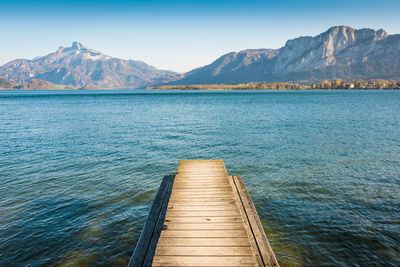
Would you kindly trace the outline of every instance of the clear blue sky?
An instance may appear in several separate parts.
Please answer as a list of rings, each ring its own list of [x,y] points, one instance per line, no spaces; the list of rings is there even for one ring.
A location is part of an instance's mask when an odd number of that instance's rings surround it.
[[[111,1],[72,0],[68,1],[60,0],[0,0],[0,41],[0,65],[16,58],[31,58],[53,52],[60,46],[70,46],[73,41],[78,41],[89,47],[115,57],[140,60],[160,68],[183,72],[209,63],[224,53],[251,48],[278,48],[284,45],[287,39],[307,35],[316,35],[335,25],[347,25],[356,28],[383,28],[391,34],[400,33],[400,0],[301,0],[265,1],[237,0],[158,1],[154,0],[140,1],[115,0]]]

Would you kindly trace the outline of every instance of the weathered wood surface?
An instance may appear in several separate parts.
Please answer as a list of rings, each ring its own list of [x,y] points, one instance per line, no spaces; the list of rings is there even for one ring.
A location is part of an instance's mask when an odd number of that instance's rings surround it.
[[[265,232],[263,228],[257,212],[255,207],[241,177],[239,176],[233,176],[232,178],[234,183],[244,210],[247,219],[260,254],[263,262],[264,266],[278,266],[278,263],[266,236]]]
[[[279,266],[268,242],[255,208],[241,178],[237,176],[228,176],[222,160],[181,160],[175,177],[170,179],[171,183],[161,186],[156,198],[157,205],[160,215],[156,216],[151,210],[148,221],[153,217],[154,224],[146,222],[141,238],[147,241],[142,243],[147,245],[146,249],[136,247],[131,263],[135,259],[140,259],[135,266],[273,266]],[[135,256],[135,254],[145,251],[146,255],[142,256]],[[159,194],[164,195],[163,202],[157,198]],[[155,231],[150,234],[144,232],[150,230]],[[166,188],[169,193],[161,189],[162,187]]]
[[[161,231],[162,223],[164,222],[166,209],[173,184],[174,176],[173,175],[169,176],[165,176],[161,184],[154,201],[138,242],[133,254],[128,264],[129,267],[144,266],[150,266],[152,260],[154,256],[155,246],[157,243]]]

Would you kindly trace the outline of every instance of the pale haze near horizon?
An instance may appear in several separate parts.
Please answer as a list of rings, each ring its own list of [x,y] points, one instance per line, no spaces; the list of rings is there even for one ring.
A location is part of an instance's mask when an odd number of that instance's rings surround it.
[[[338,0],[322,4],[318,1],[284,1],[277,3],[270,1],[221,1],[217,4],[211,1],[116,1],[112,3],[107,1],[61,1],[55,4],[48,1],[33,1],[25,0],[16,4],[11,1],[1,1],[0,7],[5,13],[0,19],[0,29],[3,37],[0,43],[0,66],[16,58],[30,59],[53,52],[60,46],[69,46],[76,41],[110,56],[125,59],[140,60],[157,68],[183,72],[208,64],[220,56],[229,52],[255,48],[281,48],[287,40],[301,36],[313,36],[325,31],[332,26],[346,25],[357,29],[361,28],[384,29],[390,34],[400,33],[400,24],[397,18],[400,7],[400,1],[355,1],[349,2]]]

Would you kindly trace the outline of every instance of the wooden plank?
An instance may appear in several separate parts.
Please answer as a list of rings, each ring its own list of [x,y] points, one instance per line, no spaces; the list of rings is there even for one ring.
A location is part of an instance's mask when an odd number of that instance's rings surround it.
[[[213,181],[192,181],[176,180],[174,186],[174,187],[178,187],[180,186],[190,188],[196,188],[200,187],[204,188],[211,187],[223,187],[230,188],[230,185],[224,180],[219,182]]]
[[[179,211],[169,210],[167,214],[166,213],[166,218],[175,217],[224,217],[241,216],[240,212],[238,210],[230,211],[232,210],[224,211],[198,211],[194,210],[190,211]]]
[[[191,182],[209,182],[213,183],[218,182],[226,182],[226,177],[220,175],[218,176],[199,175],[194,176],[194,175],[190,177],[184,176],[179,176],[179,179],[176,180],[179,182],[184,182],[182,181]]]
[[[222,185],[226,186],[230,183],[227,183],[226,178],[218,180],[214,179],[196,179],[176,180],[177,184],[177,185],[198,186],[208,186],[212,185],[213,186],[217,186]]]
[[[174,256],[158,256],[153,263],[153,266],[257,266],[257,264],[252,256],[240,256],[236,257],[228,256],[215,256],[211,257],[193,256],[182,256],[178,257]]]
[[[224,174],[226,175],[193,175],[189,177],[185,175],[181,175],[177,178],[180,178],[176,181],[180,181],[199,182],[214,182],[212,183],[219,181],[221,182],[226,181],[226,177],[224,177],[228,175]]]
[[[187,173],[183,172],[185,173],[177,173],[176,176],[180,178],[205,178],[209,177],[210,178],[221,178],[228,174],[223,172],[217,173],[201,172],[203,173]]]
[[[183,176],[179,176],[179,179],[176,181],[180,181],[197,182],[218,182],[216,181],[222,182],[226,181],[226,177],[222,176],[216,176],[202,175],[198,175],[194,176],[194,175],[190,177]]]
[[[191,211],[195,210],[200,211],[237,211],[237,206],[233,204],[221,205],[210,205],[212,206],[206,205],[200,206],[202,205],[182,205],[176,204],[168,207],[168,210],[181,211]]]
[[[178,180],[205,180],[207,179],[211,181],[216,181],[223,180],[227,177],[224,177],[228,174],[220,174],[214,175],[209,173],[207,174],[203,174],[197,173],[199,174],[191,173],[193,174],[184,173],[182,173],[177,175]]]
[[[172,176],[165,176],[163,179],[159,189],[154,200],[147,219],[133,254],[127,266],[140,266],[144,263],[150,244],[153,235],[157,220],[161,211],[163,202],[164,202],[167,195],[167,192],[173,180]]]
[[[164,223],[166,224],[169,230],[239,230],[244,228],[242,222],[232,223],[177,223],[168,222]]]
[[[167,186],[167,188],[164,200],[162,203],[161,210],[155,224],[153,235],[151,240],[149,246],[143,265],[144,266],[151,266],[155,253],[155,252],[157,245],[165,219],[165,215],[166,213],[169,200],[172,190],[171,190],[173,185],[174,179],[174,175],[170,176],[170,182]]]
[[[219,168],[215,168],[213,169],[205,167],[206,168],[195,168],[197,169],[191,168],[185,168],[179,169],[178,168],[177,173],[181,175],[187,174],[192,175],[204,175],[202,174],[211,175],[221,175],[227,174],[224,168],[223,167]]]
[[[178,168],[177,173],[182,174],[186,173],[193,174],[204,174],[202,173],[211,174],[222,174],[226,173],[226,172],[224,167],[219,167],[215,168],[211,167],[191,168],[187,167],[182,167],[184,168]]]
[[[251,230],[250,224],[247,218],[246,213],[242,204],[241,201],[239,194],[237,190],[232,176],[229,176],[229,181],[232,187],[235,197],[238,201],[238,208],[240,212],[244,222],[244,226],[248,235],[248,238],[252,248],[254,255],[255,258],[259,266],[264,266],[264,263],[261,257],[257,243],[255,239]]]
[[[173,201],[182,201],[187,200],[188,202],[193,201],[208,201],[212,202],[219,201],[227,200],[230,201],[234,201],[236,200],[234,196],[227,195],[217,196],[217,195],[213,197],[214,196],[203,196],[199,195],[197,196],[190,196],[192,197],[184,196],[174,196],[170,199]]]
[[[184,209],[187,207],[193,209],[199,208],[200,209],[204,209],[207,207],[213,208],[222,206],[227,207],[237,207],[237,203],[233,201],[217,201],[209,202],[211,201],[206,202],[198,201],[189,201],[185,202],[184,200],[180,201],[170,201],[169,203],[169,207],[175,208]],[[203,203],[204,205],[201,204]]]
[[[192,165],[188,165],[182,166],[184,165],[179,165],[178,170],[197,170],[208,171],[221,170],[225,171],[225,166],[223,165],[217,164],[219,165],[211,164],[208,164],[204,165],[198,165],[194,166]]]
[[[203,247],[201,246],[217,247],[221,246],[230,247],[236,247],[240,246],[251,247],[251,246],[247,237],[243,238],[237,238],[239,237],[233,238],[185,238],[179,237],[177,238],[165,238],[159,239],[158,246],[162,246],[185,247],[194,247],[198,246]]]
[[[195,205],[188,203],[183,202],[179,203],[175,203],[174,205],[169,205],[168,208],[170,210],[175,210],[173,211],[180,210],[190,210],[188,211],[195,210],[204,210],[202,211],[211,210],[237,210],[237,204],[235,203],[230,203],[228,202],[223,204],[215,205],[207,205],[207,202],[203,205],[199,204]]]
[[[218,162],[215,160],[192,160],[191,162],[189,161],[184,160],[180,160],[178,166],[193,166],[210,165],[214,165],[212,166],[219,165],[224,165],[224,162],[222,160]]]
[[[233,196],[232,191],[229,191],[225,189],[204,189],[192,190],[194,189],[188,190],[183,190],[175,189],[177,190],[172,190],[174,197],[177,196],[181,197],[182,196],[187,196],[195,198],[195,197],[199,196],[203,197],[210,196],[217,197],[221,195],[224,195]]]
[[[206,185],[201,185],[203,186],[198,185],[198,186],[192,184],[188,184],[186,187],[185,184],[176,184],[174,187],[174,189],[183,189],[187,188],[189,190],[193,190],[204,189],[202,190],[211,189],[230,189],[230,187],[225,184]]]
[[[195,188],[201,188],[218,187],[216,188],[225,187],[230,188],[229,182],[228,184],[226,180],[224,180],[219,182],[217,181],[201,181],[198,180],[194,181],[177,181],[176,186],[176,187]]]
[[[227,187],[229,184],[226,179],[226,178],[218,180],[216,179],[211,178],[212,179],[188,179],[184,180],[182,179],[180,180],[176,180],[177,184],[178,185],[182,185],[190,187],[194,187],[205,186],[203,187],[212,186],[222,186]]]
[[[179,164],[191,163],[195,163],[198,164],[212,162],[213,164],[216,163],[224,164],[224,161],[221,159],[181,159],[183,160],[179,160]]]
[[[231,188],[223,187],[221,188],[194,188],[196,189],[188,188],[173,188],[172,191],[175,194],[195,194],[214,193],[212,194],[219,193],[225,194],[228,193],[232,194],[232,190]]]
[[[220,200],[210,199],[210,201],[198,200],[191,200],[193,201],[188,200],[188,201],[181,200],[171,201],[170,199],[170,203],[180,204],[180,205],[184,204],[191,205],[219,205],[234,204],[238,203],[236,199],[231,199],[221,198]]]
[[[227,183],[226,177],[213,177],[203,176],[201,177],[179,177],[175,178],[175,181],[178,183],[183,183],[204,184],[208,184]]]
[[[252,256],[252,251],[251,247],[175,247],[159,246],[156,251],[156,255],[167,256]]]
[[[187,172],[190,174],[204,173],[208,174],[219,173],[226,173],[226,171],[224,167],[223,166],[215,168],[210,167],[203,166],[205,167],[196,167],[198,168],[192,167],[185,167],[179,168],[177,169],[177,173],[182,173]]]
[[[182,202],[171,201],[169,204],[168,209],[177,211],[178,210],[183,210],[187,211],[196,210],[204,210],[202,211],[211,210],[237,210],[237,205],[234,201],[234,203],[230,202],[204,202],[204,205],[201,205],[201,201],[195,202],[188,202],[180,201]]]
[[[184,183],[199,184],[204,183],[205,185],[210,183],[213,184],[217,184],[219,183],[226,184],[226,178],[216,177],[200,177],[186,178],[182,178],[182,177],[176,180],[179,183]]]
[[[198,162],[184,162],[180,161],[178,166],[211,166],[220,165],[225,166],[223,162],[218,162],[211,160],[209,162],[205,161],[200,162],[196,160]]]
[[[230,187],[228,187],[224,185],[221,186],[215,185],[213,187],[211,186],[206,187],[202,186],[204,187],[197,186],[199,187],[188,186],[186,187],[188,192],[201,191],[208,191],[206,190],[213,191],[229,191]],[[173,190],[185,190],[185,187],[181,185],[177,185]]]
[[[206,223],[211,222],[220,223],[243,222],[243,221],[242,217],[235,216],[233,217],[226,217],[202,216],[184,217],[180,216],[178,217],[176,217],[170,216],[166,217],[166,222],[170,222],[191,223]]]
[[[211,172],[206,170],[202,171],[198,170],[199,171],[192,171],[194,172],[187,170],[189,171],[183,171],[179,172],[178,170],[177,175],[190,175],[194,177],[199,176],[199,177],[204,176],[220,176],[227,175],[227,173],[223,171],[213,171]]]
[[[219,194],[208,193],[206,194],[195,194],[187,193],[175,194],[170,198],[173,199],[202,199],[207,198],[212,199],[210,198],[217,199],[224,199],[229,198],[233,199],[233,195],[230,191],[229,193]]]
[[[259,219],[259,217],[255,207],[241,177],[239,176],[233,176],[233,180],[238,191],[240,197],[249,222],[251,227],[252,232],[256,240],[256,242],[264,264],[266,266],[279,266],[279,265],[273,252],[267,239],[265,232]]]
[[[161,236],[161,238],[174,237],[181,237],[186,238],[184,237],[193,238],[209,238],[230,237],[247,237],[247,233],[243,228],[239,230],[201,230],[181,231],[169,229],[167,230],[169,231],[162,231]]]
[[[192,176],[193,177],[178,177],[180,178],[175,181],[179,182],[196,183],[218,183],[226,183],[226,177],[220,177],[222,176],[217,177],[201,176],[196,177]]]
[[[219,159],[207,159],[201,160],[197,159],[189,160],[184,159],[186,160],[180,160],[178,166],[183,166],[188,165],[192,166],[205,165],[224,165],[224,164],[223,160]]]
[[[230,199],[234,197],[233,192],[225,189],[212,189],[210,190],[206,188],[207,189],[201,189],[195,190],[197,189],[191,189],[187,191],[185,190],[174,190],[173,189],[174,193],[172,196],[173,199],[184,198],[192,199],[195,198],[214,198],[225,199],[230,198]]]

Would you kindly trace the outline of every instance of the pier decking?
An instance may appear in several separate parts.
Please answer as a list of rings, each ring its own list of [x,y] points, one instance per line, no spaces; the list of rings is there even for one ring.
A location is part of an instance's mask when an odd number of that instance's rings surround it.
[[[180,160],[176,175],[164,177],[133,255],[128,266],[278,266],[275,256],[268,242],[255,208],[240,176],[228,176],[223,160]]]

